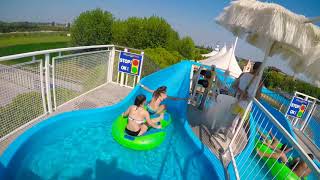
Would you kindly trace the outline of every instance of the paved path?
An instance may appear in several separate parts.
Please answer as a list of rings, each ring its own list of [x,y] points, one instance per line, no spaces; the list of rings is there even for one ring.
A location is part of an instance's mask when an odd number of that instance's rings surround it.
[[[222,153],[226,151],[231,140],[230,137],[227,137],[221,134],[217,134],[220,136],[213,136],[209,129],[204,125],[202,125],[207,123],[203,122],[204,118],[205,120],[204,113],[193,106],[189,105],[188,108],[187,114],[189,123],[192,128],[193,132],[198,136],[202,143],[206,145],[211,151],[213,153],[222,161],[224,166],[227,167],[231,160],[231,157],[229,153]],[[233,148],[233,149],[237,151],[234,153],[235,156],[241,152],[243,150],[247,143],[247,133],[242,129],[237,137],[241,139],[236,139],[236,141],[244,141],[245,143],[236,144]],[[225,137],[225,141],[221,139]],[[221,136],[222,138],[219,137]]]
[[[303,148],[306,153],[312,153],[319,161],[320,159],[320,151],[317,147],[317,146],[314,145],[313,142],[312,142],[299,130],[295,128],[294,131],[297,136],[296,135],[298,143],[302,148]]]

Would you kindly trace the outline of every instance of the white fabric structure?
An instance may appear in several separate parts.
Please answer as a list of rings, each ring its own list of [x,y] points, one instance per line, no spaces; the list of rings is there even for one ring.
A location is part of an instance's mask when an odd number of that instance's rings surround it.
[[[200,63],[205,64],[209,64],[212,60],[217,58],[223,55],[227,52],[227,48],[225,44],[218,53],[213,56],[210,57],[204,60],[201,60]]]
[[[212,52],[205,54],[200,55],[203,57],[211,57],[217,54],[217,52],[218,54],[220,50],[219,45],[216,45],[216,49],[215,47]]]
[[[266,3],[253,0],[240,0],[236,1],[232,1],[230,6],[224,9],[224,11],[217,19],[217,23],[223,26],[235,35],[244,38],[249,43],[265,51],[265,60],[268,56],[281,55],[284,60],[288,60],[290,66],[296,73],[304,73],[315,81],[320,81],[320,75],[319,71],[320,67],[320,28],[312,23],[305,23],[309,21],[305,16],[296,14],[277,4],[271,3]]]
[[[205,60],[200,61],[200,63],[205,65],[210,66],[215,65],[217,69],[218,68],[226,71],[227,69],[230,73],[230,75],[236,78],[237,78],[241,75],[242,71],[238,64],[238,63],[235,57],[233,47],[231,47],[227,52],[225,45],[220,52],[216,55],[209,58]],[[226,51],[224,54],[223,51]]]
[[[207,54],[203,54],[200,56],[205,57],[210,57],[215,55],[220,52],[216,50],[213,50],[213,51]]]

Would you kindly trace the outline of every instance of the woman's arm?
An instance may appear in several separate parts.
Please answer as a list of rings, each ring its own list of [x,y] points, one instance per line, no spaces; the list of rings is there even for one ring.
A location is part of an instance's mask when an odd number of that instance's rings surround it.
[[[282,153],[278,153],[274,152],[272,153],[262,152],[259,150],[257,150],[257,154],[261,157],[271,158],[276,159],[281,159],[282,162],[285,163],[288,161],[287,157]]]
[[[145,90],[151,93],[155,92],[154,91],[154,90],[149,89],[148,87],[140,83],[138,84]]]
[[[161,128],[161,125],[156,125],[150,118],[150,116],[148,112],[146,110],[145,114],[145,118],[147,122],[147,124],[154,128],[159,129]]]
[[[183,98],[177,97],[167,96],[168,99],[173,100],[189,100],[189,98]]]
[[[128,117],[130,111],[132,107],[131,105],[127,110],[128,111],[126,111],[121,115],[124,117]]]
[[[292,148],[294,147],[292,147],[287,149],[283,152],[286,154],[294,149]]]
[[[258,128],[257,131],[263,139],[268,140],[267,136],[262,133]]]

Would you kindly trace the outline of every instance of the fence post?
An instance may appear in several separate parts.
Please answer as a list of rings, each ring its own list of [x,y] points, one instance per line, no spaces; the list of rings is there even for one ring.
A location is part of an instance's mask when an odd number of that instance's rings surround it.
[[[45,89],[44,85],[43,70],[43,62],[44,61],[40,60],[40,64],[39,66],[40,74],[39,72],[40,78],[40,83],[41,95],[42,101],[44,112],[45,115],[47,112],[46,102],[45,97]]]
[[[55,57],[53,57],[52,60],[52,86],[53,98],[53,102],[54,112],[57,108],[56,95],[56,91],[55,86],[56,88],[55,81]],[[58,53],[60,54],[59,57],[61,57],[61,52]]]
[[[52,113],[52,109],[51,94],[50,89],[51,91],[50,84],[50,54],[48,53],[46,54],[45,55],[45,76],[46,92],[47,98],[48,112],[51,113]]]
[[[237,180],[240,180],[239,172],[236,164],[236,160],[235,160],[233,152],[232,153],[233,150],[231,146],[231,143],[229,146],[229,150],[231,158],[232,164],[233,165],[236,177]]]
[[[125,73],[121,72],[120,75],[120,85],[123,86],[124,86],[124,77]],[[126,48],[125,47],[124,52],[128,52],[128,49]]]
[[[109,54],[108,70],[107,79],[108,84],[110,82],[112,82],[113,76],[113,69],[115,54],[115,46],[113,46]]]
[[[140,69],[139,72],[140,70],[138,78],[137,79],[137,83],[139,83],[141,76],[143,66],[144,56],[144,52],[142,51],[141,53],[142,57]]]

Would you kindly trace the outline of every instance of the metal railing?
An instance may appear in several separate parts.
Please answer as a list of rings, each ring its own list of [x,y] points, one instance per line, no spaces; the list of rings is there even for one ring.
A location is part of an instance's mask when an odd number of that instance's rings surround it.
[[[290,103],[290,99],[292,98],[292,94],[286,93],[288,94],[279,94],[281,93],[271,91],[265,88],[264,87],[261,94],[261,98],[267,102],[272,106],[280,111],[280,112],[285,113]]]
[[[305,137],[309,139],[313,144],[319,148],[320,146],[320,137],[316,135],[318,134],[317,133],[320,129],[320,113],[319,100],[314,101],[312,100],[316,99],[310,96],[309,100],[308,98],[309,104],[303,117],[299,119],[288,116],[287,117],[287,118],[295,129],[301,131]],[[289,97],[292,99],[293,95],[287,95],[287,97],[285,97],[277,93],[273,92],[269,91],[271,92],[266,92],[262,93],[262,99],[285,115],[288,108],[291,100],[287,98]],[[305,96],[305,94],[297,92],[295,94],[302,96]]]
[[[32,52],[0,57],[0,143],[12,134],[36,120],[45,116],[53,112],[60,107],[69,102],[108,83],[116,83],[122,86],[133,88],[139,81],[141,76],[135,76],[122,73],[118,73],[118,54],[119,50],[139,52],[143,55],[143,51],[114,45],[96,45],[94,46],[88,46],[64,48]],[[14,65],[3,65],[5,61],[19,62]],[[19,63],[20,59],[28,62]]]
[[[230,154],[232,164],[228,166],[230,167],[234,173],[234,178],[239,179],[286,179],[288,175],[301,178],[307,175],[307,169],[302,173],[297,171],[301,163],[305,163],[311,171],[311,176],[320,179],[320,170],[314,162],[293,137],[277,120],[258,100],[254,99],[248,106],[236,130],[235,134],[228,147],[228,151]],[[289,168],[283,163],[279,163],[280,158],[279,154],[284,153],[285,148],[280,148],[284,145],[294,148],[291,152],[286,154],[289,163],[293,163],[291,169],[284,171],[284,169]],[[261,148],[263,143],[270,151],[265,151]],[[235,157],[235,153],[240,149],[238,148],[242,148],[241,153]],[[250,117],[247,121],[245,117],[250,113]],[[242,136],[245,131],[246,137]],[[269,145],[268,142],[275,142]]]

